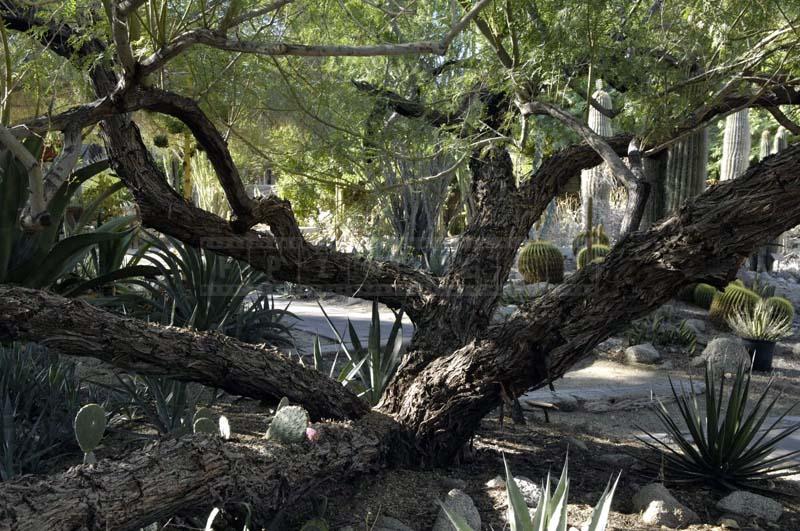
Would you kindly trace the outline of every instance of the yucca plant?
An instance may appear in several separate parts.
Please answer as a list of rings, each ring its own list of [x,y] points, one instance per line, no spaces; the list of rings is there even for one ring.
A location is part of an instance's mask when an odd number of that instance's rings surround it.
[[[393,324],[385,345],[381,339],[381,324],[378,303],[373,301],[368,340],[366,349],[362,344],[349,318],[347,325],[352,348],[348,347],[340,334],[320,303],[318,303],[341,349],[348,358],[348,362],[341,371],[338,380],[347,385],[356,380],[359,393],[372,405],[377,404],[401,361],[403,341],[402,326],[403,311],[395,312]],[[321,355],[318,340],[315,344],[315,365],[320,364]]]
[[[693,381],[689,390],[681,387],[680,393],[670,379],[672,392],[679,409],[678,416],[674,417],[660,400],[654,410],[674,445],[670,444],[640,427],[647,436],[639,439],[648,447],[658,452],[663,461],[655,458],[651,464],[664,465],[668,480],[688,482],[704,482],[719,487],[733,489],[741,487],[754,488],[753,482],[797,473],[796,466],[790,463],[800,451],[793,451],[781,456],[771,457],[779,442],[800,429],[800,422],[774,433],[783,420],[794,408],[795,404],[768,425],[766,421],[780,397],[780,392],[771,401],[767,398],[773,383],[772,378],[754,404],[750,405],[750,373],[743,364],[738,367],[729,395],[725,397],[726,378],[723,371],[719,371],[708,365],[705,370],[706,403],[704,409],[698,404]]]
[[[532,517],[508,465],[504,460],[506,476],[507,500],[507,517],[511,531],[567,531],[567,509],[569,486],[568,462],[565,461],[559,481],[551,494],[551,482],[549,473],[543,487],[543,493]],[[606,528],[614,493],[619,480],[619,474],[614,482],[609,481],[605,489],[593,511],[591,521],[583,528],[587,531],[602,531]],[[460,516],[449,511],[445,505],[441,504],[444,511],[457,531],[475,531]]]
[[[728,317],[727,322],[732,331],[742,338],[774,342],[791,333],[792,319],[787,315],[777,310],[769,304],[767,300],[762,299],[756,303],[754,307],[737,309]]]

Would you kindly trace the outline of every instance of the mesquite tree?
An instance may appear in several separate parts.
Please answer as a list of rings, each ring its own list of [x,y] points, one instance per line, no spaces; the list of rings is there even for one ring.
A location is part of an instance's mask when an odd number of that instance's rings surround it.
[[[633,133],[602,138],[561,102],[561,92],[575,76],[588,78],[593,55],[564,54],[580,33],[563,25],[574,17],[544,11],[538,21],[522,2],[484,10],[490,2],[481,0],[439,19],[436,39],[401,41],[403,32],[390,15],[395,43],[301,44],[295,41],[318,33],[305,27],[320,17],[311,3],[283,18],[293,3],[288,0],[185,15],[168,36],[154,31],[155,44],[132,43],[129,24],[144,1],[109,1],[109,23],[90,9],[67,20],[23,2],[1,2],[0,14],[7,27],[88,75],[96,100],[18,123],[0,141],[13,145],[19,138],[51,131],[83,130],[99,123],[113,169],[134,197],[143,224],[185,242],[244,260],[277,281],[289,281],[382,303],[406,312],[418,329],[380,403],[373,409],[341,385],[265,346],[248,345],[216,333],[167,328],[103,311],[87,303],[17,286],[0,286],[0,340],[45,341],[53,352],[94,357],[140,374],[161,374],[223,388],[230,393],[275,400],[282,396],[306,407],[317,423],[320,443],[300,448],[268,441],[256,448],[237,442],[191,437],[160,442],[124,457],[46,477],[26,477],[0,484],[0,527],[16,529],[133,529],[183,510],[207,507],[216,500],[246,500],[263,519],[321,485],[389,466],[448,465],[475,432],[482,418],[506,399],[557,380],[599,342],[670,299],[682,286],[701,279],[722,286],[758,244],[800,223],[799,146],[794,146],[688,201],[676,213],[646,231],[637,231],[649,189],[640,151],[652,158],[710,122],[746,106],[800,105],[797,76],[752,76],[746,81],[726,77],[741,70],[726,63],[692,70],[672,63],[698,60],[695,53],[665,59],[661,40],[679,42],[676,36],[652,31],[630,33],[639,45],[618,47],[627,32],[613,9],[599,14],[615,21],[613,31],[595,36],[611,64],[623,65],[606,79],[621,92],[634,91],[630,101],[647,103],[637,89],[661,96],[663,80],[685,82],[682,71],[710,72],[703,82],[730,87],[696,109],[669,108],[658,127],[649,128],[664,98],[631,119]],[[447,270],[441,275],[313,245],[304,238],[290,203],[278,197],[249,198],[226,138],[203,104],[169,84],[168,65],[186,60],[199,48],[265,57],[306,56],[318,70],[327,56],[447,55],[450,44],[465,32],[482,43],[474,49],[491,50],[499,84],[482,78],[482,63],[450,107],[358,79],[353,94],[380,101],[403,119],[423,121],[465,145],[475,211]],[[518,249],[549,203],[579,174],[602,163],[629,193],[624,235],[602,264],[591,264],[550,292],[525,304],[505,323],[491,321]],[[193,205],[173,189],[150,154],[137,122],[143,109],[184,122],[214,168],[234,215],[228,222]],[[767,20],[786,31],[756,46],[731,40],[756,68],[778,48],[794,48],[796,35],[767,14],[746,12],[747,20]],[[527,153],[527,127],[551,128],[554,148],[528,173],[513,164]],[[631,11],[640,26],[685,14],[673,11],[657,16]],[[611,112],[576,86],[569,92],[599,112]],[[466,69],[487,58],[458,57],[441,61]],[[39,196],[28,225],[45,224]],[[565,61],[546,70],[526,56]],[[728,53],[699,56],[738,64]],[[566,72],[563,86],[553,91],[553,76]],[[687,31],[676,23],[659,31]],[[569,8],[589,9],[585,2],[572,2]]]

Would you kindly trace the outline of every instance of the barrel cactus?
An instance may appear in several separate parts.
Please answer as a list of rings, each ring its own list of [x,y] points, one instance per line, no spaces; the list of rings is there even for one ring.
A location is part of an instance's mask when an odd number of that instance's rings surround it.
[[[594,262],[601,262],[610,252],[611,248],[607,245],[597,244],[599,245],[593,245],[590,253],[587,247],[580,250],[576,258],[577,269],[582,269],[588,264]]]
[[[536,283],[540,282],[559,283],[563,281],[564,267],[564,258],[558,247],[547,241],[536,240],[528,243],[523,247],[520,253],[518,268],[526,283]]]
[[[597,225],[591,229],[592,241],[593,245],[598,244],[610,246],[610,240],[604,230],[603,225]],[[581,232],[573,239],[572,246],[573,255],[577,255],[579,250],[586,245],[587,234],[591,231],[585,230]]]
[[[709,316],[712,321],[721,326],[725,326],[727,319],[735,312],[739,312],[752,309],[760,299],[759,295],[753,291],[747,288],[737,284],[729,284],[726,288],[723,293],[715,295],[709,309]]]
[[[84,454],[84,464],[92,464],[96,463],[96,459],[94,455],[94,450],[98,445],[103,437],[106,426],[106,413],[103,407],[97,404],[87,404],[80,409],[76,415],[73,426],[76,438],[79,445]]]
[[[305,409],[299,406],[286,406],[276,411],[274,418],[270,424],[266,434],[266,438],[282,443],[295,443],[302,442],[306,437],[306,432],[309,422],[309,416]]]
[[[778,129],[774,138],[773,144],[772,153],[777,153],[787,148],[788,144],[789,132],[784,126],[780,126]]]
[[[611,211],[610,200],[613,182],[606,164],[602,164],[593,168],[581,171],[582,226],[587,226],[588,217],[587,198],[593,198],[595,218],[601,223],[610,219]],[[591,130],[603,137],[611,137],[614,133],[611,119],[592,106],[589,107],[588,124]],[[603,88],[603,80],[597,80],[596,85],[597,89],[593,95],[594,100],[602,107],[609,110],[613,108],[611,97]]]
[[[773,296],[766,299],[766,306],[772,311],[786,317],[791,321],[794,318],[795,312],[793,305],[789,300],[783,297]]]
[[[726,121],[723,144],[723,150],[720,169],[720,180],[729,180],[734,179],[744,174],[749,165],[751,143],[748,108],[727,116]]]
[[[674,144],[668,151],[664,191],[665,196],[664,201],[665,214],[677,211],[686,200],[698,195],[704,191],[707,178],[708,149],[708,134],[706,129],[702,129],[687,136]]]
[[[700,283],[695,286],[693,296],[693,302],[698,306],[705,309],[709,309],[710,308],[714,298],[718,293],[715,287],[705,283]]]

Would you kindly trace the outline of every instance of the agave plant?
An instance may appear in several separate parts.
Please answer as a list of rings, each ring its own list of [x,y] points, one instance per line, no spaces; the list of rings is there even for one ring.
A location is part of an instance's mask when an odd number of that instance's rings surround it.
[[[511,531],[562,531],[567,529],[567,504],[570,481],[568,471],[568,463],[566,460],[559,480],[554,490],[551,491],[551,482],[549,473],[543,487],[543,494],[532,516],[507,464],[504,459],[506,473],[507,503],[507,517]],[[587,531],[604,531],[607,525],[613,496],[619,480],[619,474],[613,484],[610,480],[593,511],[590,522],[583,528]],[[441,504],[444,511],[457,531],[475,531],[458,515],[448,510],[445,504]]]
[[[378,303],[373,301],[368,340],[366,349],[362,344],[352,323],[349,319],[347,325],[352,348],[348,347],[340,334],[320,303],[318,303],[339,344],[340,348],[348,358],[348,362],[339,375],[339,380],[346,385],[357,379],[360,388],[359,396],[363,396],[373,405],[378,403],[386,387],[395,373],[402,357],[402,344],[403,340],[402,327],[403,311],[395,312],[393,324],[385,345],[381,339],[381,324]],[[321,355],[317,338],[314,347],[315,366],[321,364]]]
[[[706,405],[704,409],[698,404],[693,382],[689,382],[692,390],[682,388],[680,394],[670,379],[672,392],[679,409],[679,418],[674,418],[660,401],[654,410],[673,442],[674,446],[644,430],[647,437],[639,440],[661,455],[670,480],[691,482],[699,481],[730,489],[753,486],[755,481],[797,473],[791,461],[800,451],[793,451],[781,456],[770,456],[779,443],[800,429],[800,422],[785,428],[777,428],[796,404],[768,424],[767,419],[780,397],[780,393],[771,400],[766,399],[773,384],[772,378],[752,406],[748,406],[750,389],[750,374],[742,364],[738,368],[727,400],[723,398],[726,380],[723,371],[715,371],[710,365],[705,368]],[[654,460],[653,465],[662,463]]]
[[[728,324],[733,331],[742,338],[767,341],[776,341],[790,334],[792,327],[792,320],[790,316],[779,312],[773,307],[768,304],[766,300],[762,299],[756,303],[753,308],[743,308],[736,310],[727,319]]]

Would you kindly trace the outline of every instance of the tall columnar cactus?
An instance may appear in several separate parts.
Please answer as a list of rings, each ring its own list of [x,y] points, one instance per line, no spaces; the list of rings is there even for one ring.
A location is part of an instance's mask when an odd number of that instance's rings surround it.
[[[745,109],[729,115],[726,119],[720,173],[720,180],[731,180],[740,176],[748,169],[751,147],[751,142],[749,120],[749,111]]]
[[[563,281],[564,265],[564,258],[559,248],[547,241],[531,241],[524,246],[520,252],[518,268],[526,283],[536,283],[540,282],[559,283]]]
[[[299,406],[286,406],[277,410],[273,419],[269,426],[266,435],[267,438],[282,443],[295,443],[302,442],[306,437],[306,432],[309,422],[309,416],[305,409]]]
[[[772,152],[772,142],[771,135],[770,131],[767,129],[762,132],[760,144],[759,156],[759,160],[762,160],[769,156]]]
[[[707,177],[708,149],[708,136],[707,129],[694,132],[680,140],[669,149],[665,182],[665,214],[676,211],[686,200],[703,192]]]
[[[593,198],[594,217],[598,224],[608,224],[610,213],[610,198],[613,185],[613,181],[606,164],[602,164],[593,168],[581,171],[582,226],[586,226],[588,214],[588,206],[587,201],[589,197]],[[589,107],[588,124],[591,129],[600,136],[607,137],[614,136],[611,119],[599,111],[593,106]],[[597,89],[592,96],[599,105],[606,109],[611,110],[613,106],[610,95],[604,90],[602,80],[597,80]]]
[[[777,153],[787,148],[788,144],[789,132],[784,126],[780,126],[778,129],[774,138],[773,144],[772,153]]]
[[[734,312],[739,312],[752,309],[761,298],[758,294],[747,288],[737,284],[731,283],[726,288],[723,293],[715,295],[711,304],[709,311],[709,318],[718,325],[725,327],[728,319]]]
[[[97,404],[87,404],[80,409],[76,415],[73,426],[76,438],[79,445],[84,454],[84,464],[96,464],[96,459],[93,452],[103,437],[106,426],[106,413],[103,407]]]
[[[598,244],[594,244],[590,251],[587,247],[580,250],[576,258],[576,263],[577,269],[582,269],[590,263],[597,261],[602,261],[610,252],[610,248],[608,245]]]

